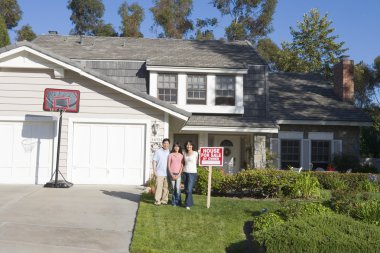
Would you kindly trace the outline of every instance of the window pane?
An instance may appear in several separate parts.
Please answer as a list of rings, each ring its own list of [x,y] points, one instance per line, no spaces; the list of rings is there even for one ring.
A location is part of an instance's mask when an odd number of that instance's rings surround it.
[[[235,105],[235,78],[232,76],[216,76],[216,105]]]
[[[311,159],[313,164],[313,168],[321,167],[325,169],[326,169],[328,164],[331,160],[330,155],[330,141],[326,141],[314,140],[311,143],[312,148]]]
[[[206,104],[206,95],[207,89],[206,80],[206,76],[202,75],[188,75],[187,78],[187,91],[188,89],[187,96],[187,103],[190,104]],[[201,95],[199,95],[203,93],[205,94],[202,98]]]
[[[165,101],[172,103],[177,103],[177,80],[176,75],[172,74],[159,74],[158,77],[158,85],[157,83],[158,89],[158,98]]]
[[[300,141],[298,140],[281,140],[281,164],[282,168],[286,168],[287,166],[300,167]]]

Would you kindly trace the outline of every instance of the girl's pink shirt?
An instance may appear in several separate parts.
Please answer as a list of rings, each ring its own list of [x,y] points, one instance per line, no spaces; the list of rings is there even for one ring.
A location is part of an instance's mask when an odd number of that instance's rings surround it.
[[[183,155],[180,153],[170,153],[169,156],[168,161],[170,164],[170,171],[173,173],[178,173],[182,170],[181,169],[183,162]]]

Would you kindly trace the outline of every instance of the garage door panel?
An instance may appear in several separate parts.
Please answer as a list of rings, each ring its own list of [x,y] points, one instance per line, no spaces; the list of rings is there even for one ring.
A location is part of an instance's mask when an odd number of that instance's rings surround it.
[[[74,133],[77,133],[79,128],[87,127],[91,130],[86,130],[87,135],[83,137],[79,135],[74,134],[73,148],[73,152],[79,149],[79,146],[92,146],[88,148],[89,152],[90,161],[87,165],[83,162],[83,166],[78,166],[78,156],[74,154],[72,179],[73,183],[94,184],[141,184],[145,161],[144,149],[145,145],[145,125],[112,124],[90,123],[74,123]],[[90,131],[90,137],[87,136]]]
[[[6,168],[10,169],[12,167],[13,159],[13,130],[13,126],[9,124],[2,124],[4,125],[0,125],[0,155],[0,165],[2,169],[1,170],[0,174],[4,173],[7,170]]]
[[[80,170],[80,168],[88,168],[90,164],[90,155],[91,135],[90,126],[88,125],[79,125],[75,127],[74,136],[73,162],[74,167],[78,170]]]
[[[106,169],[107,167],[107,144],[108,140],[107,131],[107,127],[105,126],[94,125],[91,129],[91,163],[95,165],[98,169]]]

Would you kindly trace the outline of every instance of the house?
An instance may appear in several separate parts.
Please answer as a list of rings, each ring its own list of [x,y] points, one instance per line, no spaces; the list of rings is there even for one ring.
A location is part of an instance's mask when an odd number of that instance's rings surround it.
[[[59,113],[43,110],[44,89],[48,88],[80,90],[80,113],[63,113],[62,134],[59,161],[61,172],[68,180],[78,184],[141,184],[149,178],[152,154],[159,146],[164,136],[182,144],[187,140],[192,140],[197,148],[201,146],[225,146],[225,164],[223,168],[227,173],[235,173],[246,166],[265,167],[267,148],[277,155],[277,166],[282,167],[289,164],[310,169],[310,162],[322,167],[329,162],[335,153],[349,153],[358,157],[359,127],[372,124],[370,119],[347,100],[352,99],[353,83],[349,74],[351,61],[344,61],[337,69],[337,84],[335,89],[319,77],[314,75],[270,73],[268,67],[248,42],[197,41],[165,39],[90,37],[44,35],[36,38],[33,43],[23,42],[0,49],[0,139],[0,183],[15,183],[42,184],[49,180],[55,164],[57,148],[57,133]]]

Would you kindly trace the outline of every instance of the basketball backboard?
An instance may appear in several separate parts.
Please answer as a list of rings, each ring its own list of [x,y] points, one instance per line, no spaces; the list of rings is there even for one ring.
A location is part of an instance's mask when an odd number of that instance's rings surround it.
[[[58,111],[62,110],[66,112],[71,112],[76,113],[79,111],[79,107],[80,91],[76,90],[56,89],[47,88],[44,93],[44,97],[43,110],[48,111]]]

